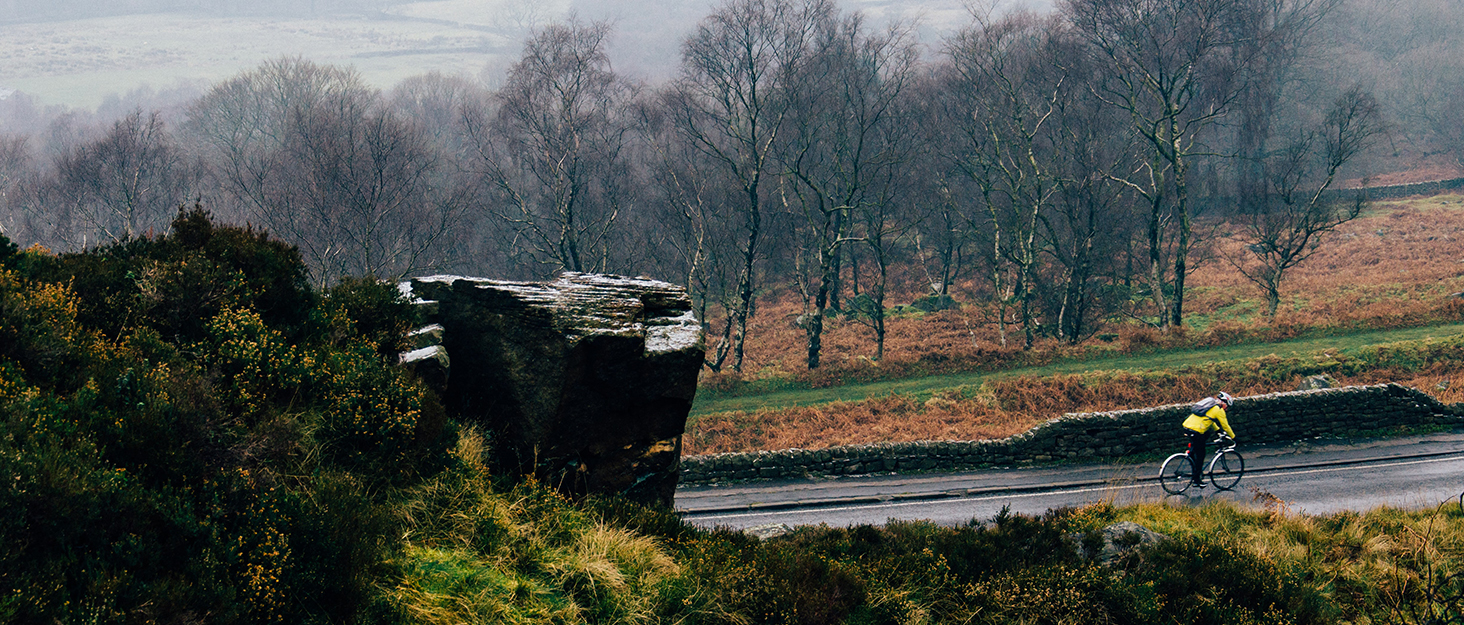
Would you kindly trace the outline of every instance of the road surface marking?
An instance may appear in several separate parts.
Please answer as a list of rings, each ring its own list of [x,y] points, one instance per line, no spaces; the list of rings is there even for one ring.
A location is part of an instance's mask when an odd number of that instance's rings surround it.
[[[1131,485],[1111,485],[1069,490],[1055,490],[1032,493],[1012,494],[997,494],[973,497],[965,497],[876,504],[865,504],[828,507],[812,507],[763,511],[752,509],[742,512],[702,516],[691,512],[685,513],[683,517],[700,521],[705,520],[730,519],[752,516],[773,516],[797,514],[805,514],[812,510],[827,512],[888,509],[921,505],[932,506],[954,503],[964,504],[997,499],[1017,499],[1044,496],[1149,488],[1154,488],[1154,484],[1135,484]],[[1297,471],[1292,470],[1274,472],[1275,475],[1301,475],[1368,468],[1381,468],[1461,460],[1456,456],[1420,460],[1374,464],[1362,464]]]

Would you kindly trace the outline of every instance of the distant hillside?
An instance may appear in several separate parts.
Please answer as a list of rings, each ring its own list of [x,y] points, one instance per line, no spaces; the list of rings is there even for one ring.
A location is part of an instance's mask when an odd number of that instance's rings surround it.
[[[271,16],[292,17],[381,10],[391,6],[410,3],[403,0],[128,0],[80,0],[73,2],[60,3],[41,0],[0,0],[0,23],[10,23],[82,19],[166,12],[194,12],[222,16]]]

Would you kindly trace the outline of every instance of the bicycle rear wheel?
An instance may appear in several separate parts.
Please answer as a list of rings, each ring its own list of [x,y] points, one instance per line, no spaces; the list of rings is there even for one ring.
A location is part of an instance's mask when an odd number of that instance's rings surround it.
[[[1159,477],[1160,483],[1165,492],[1175,495],[1185,492],[1191,486],[1193,471],[1189,456],[1184,453],[1177,453],[1170,456],[1162,465]]]
[[[1219,490],[1232,490],[1241,478],[1244,471],[1244,459],[1236,450],[1225,450],[1216,455],[1210,464],[1208,471],[1211,483]]]

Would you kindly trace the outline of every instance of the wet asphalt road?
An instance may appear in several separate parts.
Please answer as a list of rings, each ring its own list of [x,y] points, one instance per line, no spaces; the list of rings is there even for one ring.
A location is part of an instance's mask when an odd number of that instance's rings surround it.
[[[685,519],[702,527],[727,526],[739,529],[772,524],[800,525],[824,523],[835,526],[885,522],[891,519],[925,519],[948,525],[992,518],[1006,505],[1015,513],[1038,514],[1052,508],[1108,501],[1118,504],[1166,500],[1175,505],[1200,505],[1210,500],[1225,499],[1256,507],[1255,492],[1265,491],[1284,501],[1294,511],[1319,514],[1344,510],[1365,510],[1384,505],[1409,508],[1430,507],[1447,500],[1457,501],[1464,488],[1464,431],[1383,439],[1310,441],[1292,444],[1238,447],[1246,457],[1246,475],[1233,492],[1218,492],[1213,487],[1168,497],[1153,479],[1161,460],[1132,464],[1083,465],[919,475],[879,475],[848,478],[789,480],[717,486],[684,487],[678,490],[676,504]]]

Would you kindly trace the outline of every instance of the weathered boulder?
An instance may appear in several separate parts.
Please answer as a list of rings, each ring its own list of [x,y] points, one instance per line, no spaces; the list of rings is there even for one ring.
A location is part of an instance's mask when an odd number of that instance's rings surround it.
[[[767,524],[750,527],[743,530],[744,534],[756,537],[762,540],[766,540],[788,534],[792,532],[793,528],[787,524],[779,523]]]
[[[441,326],[441,346],[451,357],[451,373],[442,396],[449,412],[464,421],[478,423],[491,435],[492,463],[497,470],[534,477],[566,494],[620,493],[638,501],[671,503],[678,476],[681,438],[694,395],[704,349],[702,330],[691,311],[691,302],[682,287],[650,279],[566,272],[553,282],[529,283],[454,276],[418,277],[402,284],[401,289],[430,312],[431,321]]]
[[[1131,551],[1150,546],[1168,538],[1168,536],[1158,533],[1131,521],[1122,521],[1099,530],[1098,534],[1101,539],[1101,545],[1095,545],[1096,551],[1082,549],[1083,555],[1104,565],[1109,565]],[[1068,535],[1068,539],[1082,545],[1081,534]]]
[[[1306,377],[1300,381],[1296,390],[1300,391],[1330,389],[1338,386],[1337,381],[1329,375],[1323,374]]]

